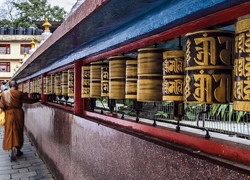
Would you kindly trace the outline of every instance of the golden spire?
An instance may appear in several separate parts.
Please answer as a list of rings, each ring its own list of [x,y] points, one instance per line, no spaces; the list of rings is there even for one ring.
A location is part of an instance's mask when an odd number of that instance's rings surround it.
[[[27,53],[25,51],[23,55],[24,55],[24,58],[26,58]]]
[[[20,58],[19,60],[19,64],[22,64],[22,60]]]
[[[31,44],[31,48],[32,50],[35,46],[34,38],[33,40],[32,38]]]
[[[51,25],[48,21],[47,17],[45,21],[45,22],[42,26],[46,27],[45,28],[45,30],[49,30],[49,28]]]

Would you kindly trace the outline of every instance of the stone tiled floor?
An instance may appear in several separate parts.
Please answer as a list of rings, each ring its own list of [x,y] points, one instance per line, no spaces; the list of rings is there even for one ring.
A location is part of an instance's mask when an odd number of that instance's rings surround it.
[[[10,162],[10,157],[11,151],[5,151],[2,149],[3,139],[4,129],[2,126],[0,129],[0,180],[10,180],[8,179],[17,180],[54,180],[54,179],[44,163],[39,156],[35,148],[27,137],[25,133],[24,134],[24,145],[22,149],[21,150],[23,151],[24,155],[18,158],[16,161]]]

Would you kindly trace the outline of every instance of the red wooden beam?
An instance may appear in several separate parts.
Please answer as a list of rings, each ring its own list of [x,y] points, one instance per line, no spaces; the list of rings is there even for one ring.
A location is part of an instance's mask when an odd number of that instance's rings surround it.
[[[157,42],[165,41],[193,31],[200,30],[198,29],[214,26],[214,25],[224,23],[230,21],[236,21],[238,17],[244,16],[245,15],[250,14],[250,2],[247,2],[242,4],[214,13],[204,17],[199,18],[190,22],[186,23],[165,31],[161,33],[150,36],[128,44],[122,46],[100,54],[86,58],[84,61],[86,63],[109,57],[121,53],[127,52],[153,44]]]
[[[46,73],[48,74],[46,75],[49,75],[59,72],[69,69],[74,68],[74,64],[70,64],[62,67]]]
[[[81,77],[82,61],[80,60],[75,60],[74,63],[74,113],[77,114],[81,114],[82,112],[83,105],[84,103],[81,97]]]

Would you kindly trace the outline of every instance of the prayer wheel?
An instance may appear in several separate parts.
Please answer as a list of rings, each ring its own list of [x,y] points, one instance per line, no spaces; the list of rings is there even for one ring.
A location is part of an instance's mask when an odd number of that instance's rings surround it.
[[[129,59],[131,60],[126,60],[126,76],[125,93],[125,98],[128,99],[136,99],[137,97],[137,60],[135,59]]]
[[[250,18],[246,18],[248,19],[243,19],[236,22],[235,37],[235,50],[234,69],[234,73],[233,94],[233,109],[239,111],[245,111],[249,112],[250,110],[250,105],[249,107],[250,101],[250,43],[249,45],[250,39]]]
[[[48,95],[49,93],[49,76],[45,76],[44,78],[43,76],[43,91],[44,95]]]
[[[230,31],[214,30],[205,30],[186,34],[186,61],[184,87],[184,102],[193,103],[218,104],[225,104],[230,102],[231,98],[231,90],[232,74],[233,64],[232,66],[234,51],[234,33]]]
[[[90,69],[90,98],[100,98],[101,96],[101,67],[102,63],[100,62],[93,62],[92,64],[91,62]]]
[[[41,94],[42,94],[42,79],[40,78],[38,78],[38,93]]]
[[[161,102],[162,100],[162,82],[163,74],[162,76],[163,60],[163,52],[168,50],[167,49],[161,48],[144,48],[138,50],[138,72],[137,93],[137,101],[144,102]]]
[[[60,95],[64,96],[68,96],[68,71],[66,70],[64,71],[62,71],[61,78],[61,88],[62,94]]]
[[[54,80],[55,94],[57,96],[61,96],[62,95],[61,84],[61,75],[62,74],[59,73],[55,74],[55,78],[54,76],[55,80]]]
[[[126,56],[113,56],[109,58],[109,98],[112,99],[125,99],[125,87],[126,67],[126,60],[133,59],[132,57]]]
[[[107,63],[103,63],[101,66],[101,97],[108,97],[109,95],[109,64]]]
[[[54,87],[55,81],[55,76],[56,75],[52,74],[50,76],[50,80],[51,84],[50,82],[50,88],[49,86],[50,90],[50,94],[55,94],[55,85]]]
[[[74,69],[69,69],[68,72],[68,96],[70,97],[74,97]]]
[[[90,66],[82,66],[82,84],[81,97],[84,98],[89,98],[90,96]]]
[[[33,81],[30,81],[29,92],[30,93],[32,94],[33,92]]]
[[[179,50],[171,50],[173,51],[169,51],[163,52],[163,60],[164,58],[163,67],[163,81],[162,85],[163,101],[183,101],[183,94],[184,74],[184,59],[185,51]]]

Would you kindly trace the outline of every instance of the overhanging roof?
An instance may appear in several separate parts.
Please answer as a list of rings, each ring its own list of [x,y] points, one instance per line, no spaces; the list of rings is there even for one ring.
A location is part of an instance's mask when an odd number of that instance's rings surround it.
[[[208,16],[222,10],[243,4],[249,5],[248,0],[226,0],[208,1],[192,0],[188,1],[184,0],[128,0],[124,1],[118,0],[86,0],[72,15],[68,17],[44,43],[33,53],[12,78],[21,82],[74,62],[74,60],[78,60],[85,59],[87,62],[110,56],[123,51],[122,47],[128,47],[127,50],[131,50],[154,43],[158,40],[167,40],[162,38],[178,36],[180,32],[185,33],[192,29],[191,25],[185,30],[173,30],[191,22],[198,22],[199,18]],[[250,12],[249,8],[247,8],[227,18],[232,21],[238,15],[244,15]],[[196,28],[200,26],[204,27],[214,25],[219,22],[211,20],[205,24],[204,23],[198,26],[195,23]]]

